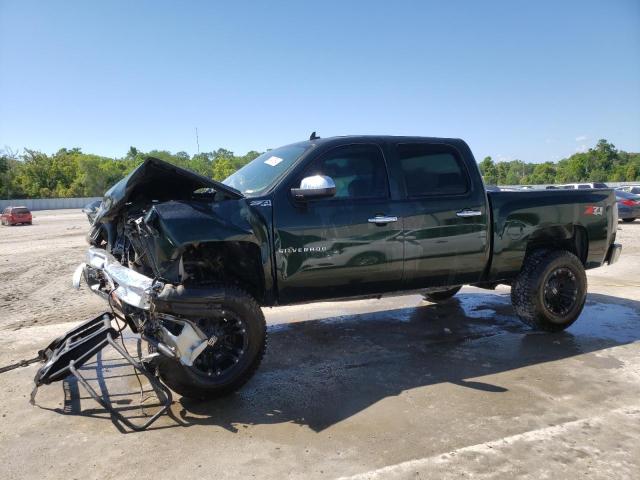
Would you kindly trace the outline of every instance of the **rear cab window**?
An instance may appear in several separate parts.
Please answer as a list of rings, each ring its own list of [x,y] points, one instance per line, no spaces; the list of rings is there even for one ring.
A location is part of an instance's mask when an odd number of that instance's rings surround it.
[[[398,160],[404,179],[407,197],[412,198],[437,195],[463,195],[469,191],[469,178],[464,163],[455,149],[447,145],[441,145],[413,143],[396,144],[396,152]]]

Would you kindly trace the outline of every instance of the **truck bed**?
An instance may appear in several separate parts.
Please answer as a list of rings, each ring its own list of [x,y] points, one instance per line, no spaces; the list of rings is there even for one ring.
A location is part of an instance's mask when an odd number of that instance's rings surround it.
[[[487,277],[489,281],[505,280],[515,276],[520,270],[527,248],[562,243],[577,245],[577,250],[586,268],[593,268],[603,265],[608,247],[614,240],[617,227],[617,209],[614,190],[610,189],[591,189],[589,190],[556,190],[513,192],[487,192],[491,214],[492,232],[492,253]]]

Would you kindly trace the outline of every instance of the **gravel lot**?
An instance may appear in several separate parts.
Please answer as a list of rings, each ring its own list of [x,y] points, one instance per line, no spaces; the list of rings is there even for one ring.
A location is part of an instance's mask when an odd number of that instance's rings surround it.
[[[506,287],[492,293],[469,287],[447,305],[434,305],[413,296],[268,309],[269,351],[257,376],[236,395],[212,402],[196,403],[175,397],[171,417],[163,417],[150,432],[122,434],[107,414],[70,380],[41,388],[36,408],[27,403],[36,365],[0,374],[0,461],[3,478],[246,478],[515,478],[640,478],[640,222],[619,225],[618,240],[624,245],[621,260],[616,265],[589,271],[589,299],[582,317],[566,333],[555,335],[532,333],[513,316]],[[71,273],[84,256],[87,220],[79,210],[35,212],[34,226],[0,227],[0,367],[30,356],[75,323],[104,311],[104,302],[85,290],[77,292],[70,288]],[[113,360],[115,352],[106,350],[85,371],[115,406],[140,421],[139,387],[132,373]]]

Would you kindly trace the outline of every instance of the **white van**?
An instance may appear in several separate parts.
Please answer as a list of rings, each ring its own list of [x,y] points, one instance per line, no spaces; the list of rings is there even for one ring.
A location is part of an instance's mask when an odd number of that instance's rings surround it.
[[[559,189],[584,189],[605,188],[609,188],[605,183],[599,182],[587,182],[583,183],[574,183],[561,185],[557,185]]]

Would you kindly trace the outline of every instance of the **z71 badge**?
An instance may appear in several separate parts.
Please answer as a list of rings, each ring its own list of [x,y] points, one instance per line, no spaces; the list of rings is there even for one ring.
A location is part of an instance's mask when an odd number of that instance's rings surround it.
[[[584,214],[587,215],[595,215],[602,216],[603,214],[603,207],[601,206],[588,206],[585,210]]]
[[[252,206],[271,207],[272,205],[271,200],[254,200],[250,202],[251,207]]]

